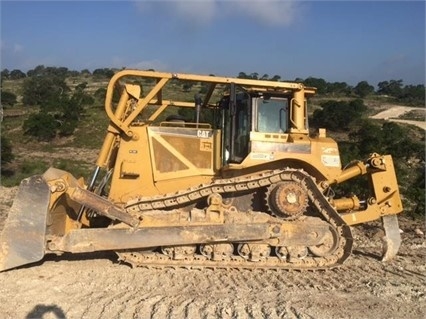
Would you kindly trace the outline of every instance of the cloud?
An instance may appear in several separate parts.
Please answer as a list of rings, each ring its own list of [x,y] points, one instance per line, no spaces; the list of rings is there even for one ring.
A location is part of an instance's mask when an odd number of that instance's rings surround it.
[[[12,44],[7,42],[3,40],[1,40],[0,44],[0,48],[3,54],[4,53],[8,53],[6,54],[15,53],[19,53],[23,52],[24,48],[24,46],[18,43],[14,43]]]
[[[145,13],[149,12],[158,14],[162,13],[178,19],[186,23],[199,26],[212,24],[217,18],[222,17],[231,18],[237,16],[245,16],[262,25],[269,26],[288,26],[295,22],[297,17],[301,15],[302,2],[294,0],[189,0],[181,1],[176,0],[172,1],[136,1],[137,9]]]
[[[22,45],[15,43],[13,46],[13,52],[16,53],[22,52],[24,48]]]
[[[217,0],[189,0],[181,1],[175,0],[173,1],[136,1],[135,3],[137,8],[140,12],[147,13],[164,14],[172,18],[176,18],[189,24],[204,25],[211,23],[215,16],[217,8]]]
[[[288,26],[292,24],[300,13],[301,6],[299,2],[287,0],[237,0],[227,1],[233,8],[233,12],[239,12],[248,16],[261,24],[269,26]]]
[[[191,23],[199,25],[208,24],[212,22],[215,16],[217,8],[216,0],[205,0],[203,1],[178,1],[172,2],[172,10],[180,17],[186,19],[190,19]]]

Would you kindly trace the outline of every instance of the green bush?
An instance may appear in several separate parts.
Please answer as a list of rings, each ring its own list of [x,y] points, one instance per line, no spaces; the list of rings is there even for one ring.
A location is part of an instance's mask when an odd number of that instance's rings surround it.
[[[74,132],[77,126],[77,124],[78,122],[74,120],[70,121],[66,121],[62,123],[59,127],[59,132],[58,130],[59,135],[63,137],[67,136],[71,136]]]
[[[345,101],[340,101],[330,100],[325,102],[321,104],[321,108],[314,111],[312,118],[312,124],[318,127],[324,127],[331,130],[336,131],[346,131],[351,123],[356,120],[362,117],[367,108],[361,99],[356,99],[349,102]]]
[[[6,164],[6,163],[10,163],[14,158],[14,156],[12,152],[12,146],[10,142],[7,138],[2,135],[1,136],[1,164],[2,166]]]
[[[369,119],[365,119],[357,122],[359,126],[357,130],[350,133],[349,136],[353,141],[358,150],[361,157],[366,157],[373,152],[385,154],[390,154],[395,157],[405,160],[411,157],[419,158],[424,160],[424,147],[423,143],[414,141],[411,137],[408,129],[403,127],[396,123],[392,122],[384,122],[382,125],[375,121]]]
[[[3,106],[12,106],[17,103],[17,96],[13,93],[6,91],[1,90],[1,97],[0,99],[2,107]]]
[[[38,113],[30,115],[26,121],[25,119],[23,126],[24,134],[32,136],[36,138],[40,141],[48,141],[56,136],[56,131],[59,127],[59,123],[53,115],[43,112]]]
[[[94,104],[94,98],[84,92],[87,83],[83,83],[77,86],[72,95],[67,94],[60,90],[46,90],[44,100],[41,101],[31,100],[40,104],[40,112],[37,114],[31,114],[29,118],[25,121],[23,127],[26,134],[34,137],[41,141],[48,141],[55,137],[59,134],[61,136],[69,136],[73,134],[84,111],[84,106]],[[33,78],[30,80],[35,83],[37,87],[46,85],[48,79],[41,77],[41,79]],[[33,93],[38,91],[34,89]]]
[[[354,88],[354,93],[363,98],[370,94],[374,93],[374,87],[370,85],[369,85],[367,81],[360,81]]]
[[[23,86],[23,103],[27,105],[35,105],[44,106],[48,105],[53,101],[57,101],[57,96],[69,92],[69,88],[66,84],[64,78],[56,76],[50,75],[43,75],[45,76],[30,77],[25,80]]]

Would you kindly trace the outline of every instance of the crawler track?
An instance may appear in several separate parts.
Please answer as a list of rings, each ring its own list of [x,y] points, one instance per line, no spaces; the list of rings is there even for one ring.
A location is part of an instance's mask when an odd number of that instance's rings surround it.
[[[200,248],[194,249],[195,253],[187,255],[180,259],[176,259],[160,253],[158,249],[150,252],[142,251],[123,251],[117,252],[121,260],[136,266],[150,267],[221,268],[252,269],[320,269],[336,267],[342,264],[351,254],[353,240],[350,229],[343,221],[328,201],[316,184],[312,177],[302,170],[287,169],[285,170],[276,170],[247,178],[238,178],[222,180],[218,180],[210,184],[204,184],[197,187],[171,194],[149,198],[140,198],[128,203],[127,210],[133,214],[141,214],[145,211],[167,209],[189,205],[196,201],[215,193],[225,194],[252,191],[280,182],[290,181],[299,183],[307,191],[311,204],[315,209],[318,216],[329,223],[338,232],[338,247],[331,253],[322,257],[309,254],[300,258],[281,258],[273,254],[256,262],[250,261],[235,254],[221,260],[211,260],[197,253]]]

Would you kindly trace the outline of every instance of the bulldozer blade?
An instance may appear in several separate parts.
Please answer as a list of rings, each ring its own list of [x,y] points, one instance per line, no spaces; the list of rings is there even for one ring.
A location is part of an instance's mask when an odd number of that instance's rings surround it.
[[[396,215],[387,215],[382,217],[382,222],[385,235],[383,238],[383,252],[382,261],[388,261],[394,258],[398,252],[399,248],[401,244],[401,238],[398,220]]]
[[[20,185],[18,192],[10,211],[0,238],[0,271],[11,269],[23,265],[36,262],[42,259],[45,253],[45,241],[46,223],[48,211],[50,194],[49,187],[43,179],[42,176],[36,175],[23,180]]]

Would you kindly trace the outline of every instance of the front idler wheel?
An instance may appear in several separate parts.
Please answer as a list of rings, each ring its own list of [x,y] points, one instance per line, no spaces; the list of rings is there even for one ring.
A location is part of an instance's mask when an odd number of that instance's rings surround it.
[[[335,252],[339,245],[339,235],[336,229],[335,228],[330,226],[328,231],[324,237],[321,243],[317,245],[308,247],[309,251],[314,255],[320,257],[324,257]]]

